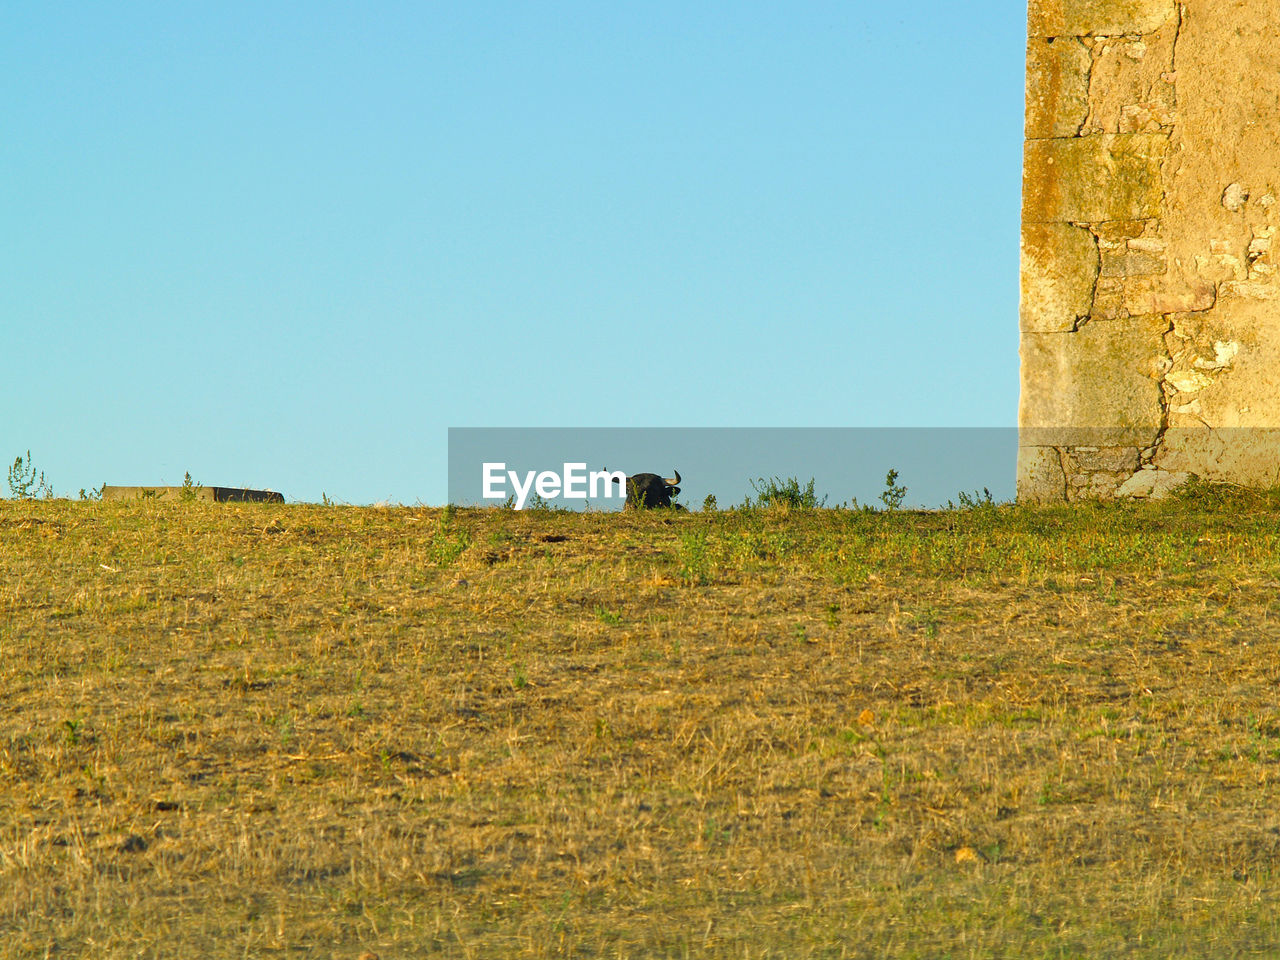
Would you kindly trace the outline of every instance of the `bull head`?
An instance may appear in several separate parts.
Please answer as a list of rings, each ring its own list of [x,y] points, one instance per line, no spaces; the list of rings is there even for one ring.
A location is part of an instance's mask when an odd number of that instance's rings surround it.
[[[675,475],[672,480],[652,473],[642,473],[627,477],[627,496],[626,509],[672,507],[671,498],[679,494],[681,478],[678,471],[673,471]]]

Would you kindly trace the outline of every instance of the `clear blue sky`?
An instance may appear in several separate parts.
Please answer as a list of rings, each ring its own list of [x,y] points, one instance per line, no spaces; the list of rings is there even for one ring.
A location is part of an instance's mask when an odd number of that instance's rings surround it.
[[[295,499],[444,502],[448,426],[1011,426],[1016,423],[1018,229],[1025,2],[651,2],[259,3],[9,3],[0,15],[0,459],[28,450],[61,495],[101,483],[179,483],[186,469],[204,483],[270,486]]]

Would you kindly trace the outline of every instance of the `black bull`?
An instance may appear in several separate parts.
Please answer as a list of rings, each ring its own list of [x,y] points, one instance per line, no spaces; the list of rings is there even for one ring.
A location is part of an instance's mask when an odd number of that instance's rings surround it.
[[[667,479],[652,473],[641,473],[627,477],[626,486],[627,493],[625,509],[672,507],[672,497],[679,494],[680,473],[675,471],[674,479]]]

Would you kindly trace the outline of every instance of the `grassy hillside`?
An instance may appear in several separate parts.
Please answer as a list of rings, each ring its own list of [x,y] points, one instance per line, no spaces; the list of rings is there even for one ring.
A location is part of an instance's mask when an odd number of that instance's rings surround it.
[[[1204,493],[1169,505],[977,509],[934,514],[766,511],[625,516],[307,506],[2,501],[0,512],[0,958],[23,957],[545,957],[908,957],[1253,955],[1280,941],[1276,870],[1280,852],[1280,498]]]

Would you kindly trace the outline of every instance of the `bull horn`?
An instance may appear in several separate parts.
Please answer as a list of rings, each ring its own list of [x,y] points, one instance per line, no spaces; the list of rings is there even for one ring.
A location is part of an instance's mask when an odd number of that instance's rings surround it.
[[[680,484],[681,478],[678,470],[673,471],[675,475],[674,480],[663,478],[664,483],[669,486],[675,486]]]

